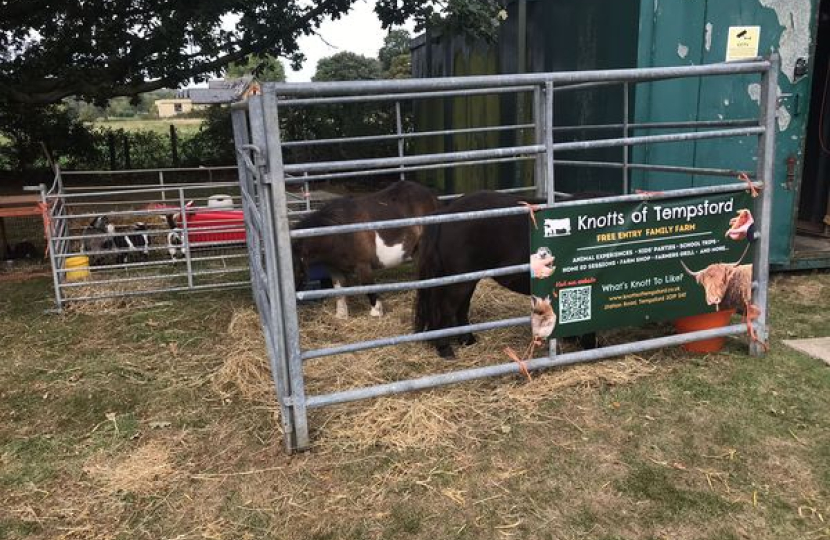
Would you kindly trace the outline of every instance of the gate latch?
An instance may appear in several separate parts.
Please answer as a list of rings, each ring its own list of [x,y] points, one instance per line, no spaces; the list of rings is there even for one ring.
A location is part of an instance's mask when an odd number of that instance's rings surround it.
[[[795,173],[797,160],[792,154],[786,158],[786,171],[785,189],[792,191],[795,181]]]

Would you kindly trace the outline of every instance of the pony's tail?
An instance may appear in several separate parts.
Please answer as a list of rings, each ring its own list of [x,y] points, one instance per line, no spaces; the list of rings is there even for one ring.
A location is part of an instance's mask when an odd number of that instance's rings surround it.
[[[418,262],[417,267],[419,280],[430,279],[443,276],[443,268],[439,244],[441,224],[425,225],[419,242],[418,251]],[[414,323],[416,332],[420,332],[435,329],[437,321],[438,297],[441,287],[435,288],[418,289],[416,295]]]

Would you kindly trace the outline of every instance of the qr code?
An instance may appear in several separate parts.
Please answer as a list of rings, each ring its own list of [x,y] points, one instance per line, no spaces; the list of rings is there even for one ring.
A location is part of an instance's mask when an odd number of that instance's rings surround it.
[[[589,286],[578,287],[563,289],[559,291],[559,323],[563,324],[591,320],[591,314],[592,295],[590,285]]]

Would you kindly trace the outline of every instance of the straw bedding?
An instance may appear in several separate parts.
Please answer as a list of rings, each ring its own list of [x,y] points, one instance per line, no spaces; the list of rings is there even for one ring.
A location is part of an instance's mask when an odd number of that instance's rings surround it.
[[[472,443],[487,437],[488,432],[505,428],[516,415],[528,419],[543,415],[543,405],[565,387],[591,387],[626,383],[656,371],[655,360],[629,356],[600,363],[534,373],[532,381],[516,376],[477,381],[425,391],[356,402],[312,411],[309,419],[313,441],[318,447],[356,450],[379,445],[401,451]],[[506,345],[521,352],[530,338],[529,328],[519,327],[480,333],[476,345],[456,349],[457,359],[450,361],[439,358],[430,345],[415,343],[311,360],[305,364],[306,395],[311,395],[509,361],[504,352]],[[363,297],[349,298],[351,319],[335,320],[333,302],[304,305],[300,311],[302,348],[317,348],[411,332],[413,292],[383,296],[387,314],[379,319],[368,316],[368,300]],[[224,362],[213,378],[214,388],[225,396],[236,395],[256,405],[269,407],[278,415],[265,345],[257,313],[252,307],[235,311],[228,328],[230,339]],[[472,303],[471,321],[475,322],[526,315],[529,308],[527,297],[512,293],[489,281],[480,284]]]

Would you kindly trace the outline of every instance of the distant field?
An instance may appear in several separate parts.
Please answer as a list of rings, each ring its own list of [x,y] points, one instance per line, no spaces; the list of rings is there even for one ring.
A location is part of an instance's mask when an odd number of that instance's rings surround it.
[[[179,133],[186,133],[198,131],[203,119],[198,118],[188,118],[186,119],[114,119],[100,120],[93,123],[94,127],[102,127],[116,129],[124,129],[130,131],[152,131],[165,134],[169,133],[169,127],[171,124],[175,125]]]

